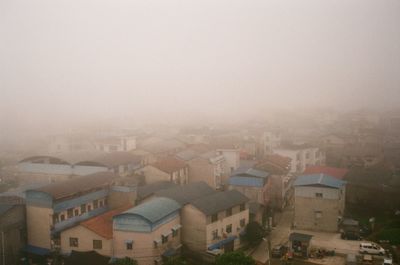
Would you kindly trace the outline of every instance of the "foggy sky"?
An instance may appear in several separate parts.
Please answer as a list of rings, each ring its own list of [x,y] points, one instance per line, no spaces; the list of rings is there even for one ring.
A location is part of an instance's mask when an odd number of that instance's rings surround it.
[[[306,108],[321,107],[346,108],[373,107],[396,107],[400,101],[400,0],[266,0],[262,1],[236,0],[157,0],[78,0],[0,0],[0,121],[12,120],[26,123],[65,119],[71,120],[96,117],[119,117],[180,115],[184,112],[211,115],[248,115],[271,108]]]

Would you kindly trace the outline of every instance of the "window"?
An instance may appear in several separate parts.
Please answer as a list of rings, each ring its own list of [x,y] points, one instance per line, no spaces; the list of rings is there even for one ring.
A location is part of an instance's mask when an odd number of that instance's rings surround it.
[[[91,205],[88,205],[88,212],[92,210],[92,209]]]
[[[179,235],[179,230],[177,229],[172,229],[172,237],[175,237]]]
[[[318,219],[322,217],[322,211],[315,211],[315,218]]]
[[[162,235],[162,242],[163,244],[168,242],[168,236]]]
[[[245,209],[245,204],[243,203],[244,204],[240,204],[240,211],[244,211]]]
[[[58,214],[54,214],[53,217],[53,222],[54,224],[59,222],[59,218]]]
[[[94,200],[93,203],[93,208],[96,209],[98,208],[98,200]]]
[[[232,224],[230,224],[226,226],[226,233],[231,233],[232,231]]]
[[[61,215],[60,216],[60,220],[63,221],[65,220],[65,215],[63,214]]]
[[[85,213],[86,211],[86,206],[87,205],[83,204],[80,206],[81,210],[81,214]]]
[[[74,216],[78,216],[79,214],[79,209],[75,209],[74,212]]]
[[[213,214],[211,217],[211,223],[216,222],[218,219],[218,214]]]
[[[93,240],[93,249],[102,249],[102,240]]]
[[[130,242],[126,242],[126,249],[128,250],[132,250],[133,248],[133,242],[132,241]]]
[[[103,201],[100,201],[99,203],[99,207],[103,207]]]
[[[72,218],[73,216],[73,209],[71,208],[67,210],[67,216],[68,218]]]
[[[246,222],[246,220],[245,219],[241,219],[240,222],[240,227],[244,227]]]
[[[321,193],[315,193],[315,197],[319,198],[323,198],[323,194]]]
[[[78,238],[76,238],[70,237],[69,239],[70,247],[78,247],[79,243],[78,245]]]
[[[218,230],[214,230],[213,232],[212,230],[212,239],[215,240],[219,238],[218,234]]]
[[[232,214],[232,208],[230,208],[226,210],[226,217],[233,215]]]

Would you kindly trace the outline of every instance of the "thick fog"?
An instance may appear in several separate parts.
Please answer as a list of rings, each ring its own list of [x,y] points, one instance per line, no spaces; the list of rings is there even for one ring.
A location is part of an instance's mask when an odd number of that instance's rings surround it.
[[[23,125],[41,127],[48,123],[57,124],[94,119],[167,119],[189,118],[193,116],[232,117],[256,115],[270,109],[295,109],[330,108],[341,109],[364,108],[389,108],[398,106],[400,94],[400,0],[366,0],[328,1],[312,0],[294,1],[284,0],[250,1],[225,0],[215,1],[170,0],[166,1],[102,0],[0,0],[0,129]]]

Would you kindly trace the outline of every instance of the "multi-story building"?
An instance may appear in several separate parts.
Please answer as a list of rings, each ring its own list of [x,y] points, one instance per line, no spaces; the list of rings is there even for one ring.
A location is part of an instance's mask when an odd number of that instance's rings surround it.
[[[142,168],[138,169],[136,172],[145,176],[145,180],[147,184],[149,184],[161,181],[168,181],[172,182],[176,184],[183,185],[188,183],[188,178],[189,172],[187,164],[180,160],[171,157],[169,158],[165,158],[154,163],[147,165]]]
[[[307,145],[288,145],[290,146],[281,147],[278,149],[274,149],[274,153],[291,159],[290,173],[303,173],[307,166],[314,165],[325,165],[325,153],[316,147],[312,147]]]
[[[94,141],[94,145],[96,150],[103,152],[118,152],[118,151],[122,152],[131,151],[135,149],[136,149],[136,137],[134,136],[109,136],[111,137],[100,138]]]
[[[345,205],[346,182],[343,181],[325,174],[301,175],[294,181],[295,213],[294,224],[297,229],[311,230],[333,232],[338,232],[338,225],[344,213]]]
[[[60,247],[60,233],[68,228],[74,226],[83,221],[104,213],[110,209],[119,207],[128,203],[133,204],[136,198],[136,186],[122,186],[120,183],[115,185],[116,175],[110,172],[102,172],[76,178],[62,182],[55,183],[39,188],[26,191],[26,209],[28,244],[27,251],[37,254],[45,254]]]
[[[131,257],[137,261],[139,265],[145,265],[162,264],[163,258],[168,258],[179,253],[181,246],[181,224],[179,211],[181,207],[176,201],[168,198],[154,198],[146,202],[117,215],[113,219],[113,256],[117,258]]]

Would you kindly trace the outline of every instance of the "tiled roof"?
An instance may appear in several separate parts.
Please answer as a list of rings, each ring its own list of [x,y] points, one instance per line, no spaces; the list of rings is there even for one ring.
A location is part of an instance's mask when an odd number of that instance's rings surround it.
[[[338,179],[343,179],[348,172],[348,169],[344,168],[340,168],[321,166],[308,166],[304,172],[304,174],[316,174],[321,173],[334,177]]]
[[[244,195],[236,190],[228,190],[230,191],[216,192],[211,195],[202,197],[190,203],[206,215],[211,215],[238,205],[245,203],[250,200]]]
[[[112,239],[113,235],[113,216],[114,216],[132,207],[132,205],[128,205],[107,212],[105,213],[95,217],[87,220],[79,224],[86,228],[92,231],[102,237],[108,239]]]
[[[297,186],[323,186],[337,189],[341,187],[346,184],[346,182],[325,174],[314,174],[310,175],[304,175],[297,177],[293,185],[296,187]]]
[[[71,197],[78,194],[99,188],[105,187],[111,184],[115,180],[116,176],[111,172],[101,172],[79,177],[69,180],[62,182],[53,183],[33,190],[36,191],[43,192],[48,194],[55,200]]]
[[[162,171],[169,173],[172,173],[180,170],[186,167],[187,167],[186,163],[177,159],[170,157],[169,157],[151,164],[152,166],[157,168]]]
[[[182,206],[195,200],[199,198],[208,196],[217,192],[209,186],[203,182],[196,182],[194,183],[190,183],[186,185],[182,186],[178,186],[174,188],[169,189],[161,190],[155,193],[156,196],[161,197],[166,197],[174,200],[181,204]]]
[[[275,154],[272,155],[267,155],[265,159],[255,165],[256,170],[257,169],[264,170],[272,174],[285,174],[289,172],[290,168],[291,159],[290,158]]]
[[[140,216],[145,219],[154,224],[155,223],[161,220],[174,212],[178,211],[181,207],[177,202],[171,199],[167,198],[154,198],[149,201],[132,208],[118,215],[127,215],[131,214]]]

